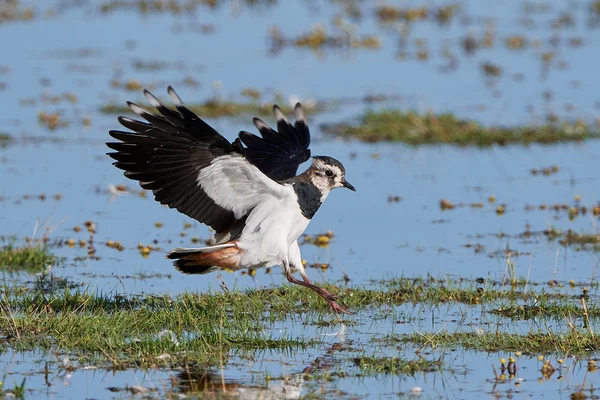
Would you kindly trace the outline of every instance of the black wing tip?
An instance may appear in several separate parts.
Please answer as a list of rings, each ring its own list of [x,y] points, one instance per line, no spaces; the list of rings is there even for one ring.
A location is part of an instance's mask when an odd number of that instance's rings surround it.
[[[125,132],[117,130],[110,130],[109,133],[110,136],[118,140],[122,140],[121,137],[123,135],[132,135],[135,133],[131,132]],[[108,142],[111,143],[115,143],[113,142]]]
[[[119,116],[118,115],[117,120],[121,125],[125,126],[126,123],[131,122],[139,122],[131,118],[124,116]],[[111,131],[110,131],[108,132],[113,132]]]
[[[261,137],[257,136],[253,133],[248,132],[244,131],[240,131],[240,133],[238,133],[238,138],[243,140],[242,141],[242,142],[247,138],[251,138],[250,140],[254,139],[252,138],[262,139]]]
[[[106,142],[106,146],[112,150],[114,150],[117,152],[106,153],[109,155],[110,155],[113,159],[112,154],[119,154],[119,149],[117,148],[116,147],[124,143],[120,142]]]

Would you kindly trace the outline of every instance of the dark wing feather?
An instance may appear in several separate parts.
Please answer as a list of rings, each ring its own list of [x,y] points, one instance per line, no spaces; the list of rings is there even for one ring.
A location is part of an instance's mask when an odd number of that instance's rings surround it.
[[[257,117],[253,120],[262,137],[243,131],[239,133],[239,137],[245,146],[244,151],[245,156],[266,175],[276,181],[282,181],[296,176],[299,165],[306,161],[310,158],[310,134],[301,104],[297,103],[294,110],[296,119],[294,126],[289,123],[278,106],[274,106],[273,110],[276,118],[278,131],[274,130]]]
[[[128,103],[130,109],[148,122],[137,121],[124,117],[119,118],[120,124],[134,132],[110,131],[110,135],[120,141],[107,143],[109,147],[117,152],[108,154],[116,161],[113,165],[125,171],[125,177],[139,181],[142,188],[152,190],[156,200],[210,226],[218,232],[227,232],[237,221],[232,210],[220,206],[204,190],[197,182],[199,171],[208,166],[217,157],[236,154],[236,148],[211,127],[186,108],[173,89],[169,87],[168,91],[176,106],[177,111],[167,108],[148,92],[144,91],[146,98],[159,111],[160,115],[154,115],[149,111],[132,103]]]

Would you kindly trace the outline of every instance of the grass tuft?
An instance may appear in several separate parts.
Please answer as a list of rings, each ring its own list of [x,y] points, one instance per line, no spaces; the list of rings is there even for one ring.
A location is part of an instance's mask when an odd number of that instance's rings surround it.
[[[412,376],[420,372],[434,372],[442,370],[443,367],[441,359],[435,360],[428,360],[423,358],[419,358],[412,360],[407,360],[396,357],[377,357],[361,356],[353,359],[354,366],[358,366],[362,373],[369,375],[383,374],[406,375]]]
[[[533,127],[528,126],[511,128],[505,127],[485,127],[474,121],[458,119],[454,114],[436,114],[432,113],[422,114],[411,111],[403,111],[394,109],[379,111],[369,110],[362,116],[357,124],[343,123],[323,126],[324,132],[340,136],[354,138],[368,142],[391,141],[397,141],[412,145],[443,144],[452,144],[462,146],[471,146],[488,147],[494,145],[520,144],[525,145],[535,143],[548,144],[562,142],[579,141],[600,136],[591,127],[580,121],[572,123],[564,122],[554,122],[550,124]]]
[[[17,247],[12,243],[0,249],[0,268],[13,272],[16,271],[24,271],[30,273],[36,273],[41,272],[50,265],[54,264],[57,260],[56,256],[50,252],[45,244],[39,242],[35,244]]]
[[[41,291],[12,291],[6,288],[1,306],[0,327],[8,344],[17,351],[38,350],[50,350],[87,355],[123,367],[132,366],[181,365],[190,357],[201,363],[216,365],[221,361],[219,354],[228,354],[231,349],[253,350],[274,349],[289,351],[304,348],[315,343],[313,339],[292,338],[285,336],[277,336],[268,329],[264,315],[266,308],[253,301],[244,302],[244,295],[240,293],[230,293],[199,295],[187,294],[172,298],[168,296],[129,296],[94,294],[82,291],[59,290],[52,294]]]
[[[498,332],[455,332],[421,333],[405,335],[392,335],[387,337],[385,341],[415,344],[424,347],[453,349],[458,348],[492,352],[501,351],[518,351],[524,353],[538,354],[548,352],[554,352],[562,354],[580,354],[600,350],[600,344],[593,334],[587,331],[572,330],[566,333],[554,332],[532,332],[525,334]]]
[[[583,250],[600,251],[600,234],[596,233],[578,233],[570,229],[565,232],[554,228],[550,228],[544,232],[548,239],[552,241],[557,240],[561,245],[574,248],[577,250]]]
[[[326,313],[335,316],[323,300],[301,287],[291,286],[245,291],[210,292],[201,294],[187,293],[172,297],[165,295],[129,295],[94,293],[67,285],[36,285],[26,288],[4,286],[0,303],[0,329],[4,338],[3,346],[9,346],[16,351],[46,350],[74,355],[84,362],[108,363],[115,367],[179,367],[193,360],[203,366],[220,366],[231,354],[267,350],[293,352],[320,344],[320,339],[290,336],[272,328],[281,322],[292,323],[308,318],[319,319]],[[585,309],[575,301],[579,297],[571,285],[555,293],[535,290],[533,283],[525,294],[518,280],[514,286],[483,280],[443,280],[415,278],[404,278],[381,282],[370,287],[338,288],[327,286],[329,290],[342,296],[340,303],[352,310],[369,312],[401,306],[414,307],[417,303],[432,306],[459,303],[495,314],[497,318],[544,318],[564,319],[566,315],[579,319],[585,314],[587,325],[595,324],[600,316],[600,310],[593,305],[591,293]],[[576,332],[521,335],[480,333],[448,333],[393,336],[391,340],[418,343],[435,347],[444,345],[483,349],[513,349],[523,351],[537,351],[541,349],[582,351],[596,347],[591,327],[588,334]],[[381,373],[408,374],[440,367],[438,362],[420,360],[410,361],[394,358],[378,360],[362,357],[353,363],[362,369],[379,368]],[[355,325],[355,320],[346,317],[345,325]],[[331,322],[321,318],[322,326],[330,326]],[[43,275],[40,280],[49,280],[52,275]],[[518,304],[535,304],[531,306],[518,306]]]

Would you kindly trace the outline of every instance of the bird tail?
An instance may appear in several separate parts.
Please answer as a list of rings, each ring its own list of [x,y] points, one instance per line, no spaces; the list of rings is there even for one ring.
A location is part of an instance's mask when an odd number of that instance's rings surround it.
[[[178,271],[188,274],[205,274],[218,269],[225,269],[236,270],[240,268],[239,264],[241,252],[236,243],[231,242],[202,248],[175,248],[166,254],[166,258],[173,259],[173,264]]]

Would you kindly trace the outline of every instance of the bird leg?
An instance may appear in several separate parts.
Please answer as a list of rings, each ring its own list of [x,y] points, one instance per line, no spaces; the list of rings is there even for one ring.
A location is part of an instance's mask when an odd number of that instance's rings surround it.
[[[325,289],[319,287],[323,294],[325,294],[329,299],[334,300],[338,299],[341,297],[339,296],[331,293]],[[304,270],[301,270],[300,273],[305,283],[315,286],[308,277]]]
[[[338,296],[333,295],[328,291],[322,288],[311,283],[307,276],[303,281],[299,280],[292,275],[291,271],[286,268],[285,274],[289,282],[303,286],[308,288],[316,292],[319,296],[323,298],[335,312],[340,313],[349,314],[349,315],[354,313],[347,310],[334,301]]]

